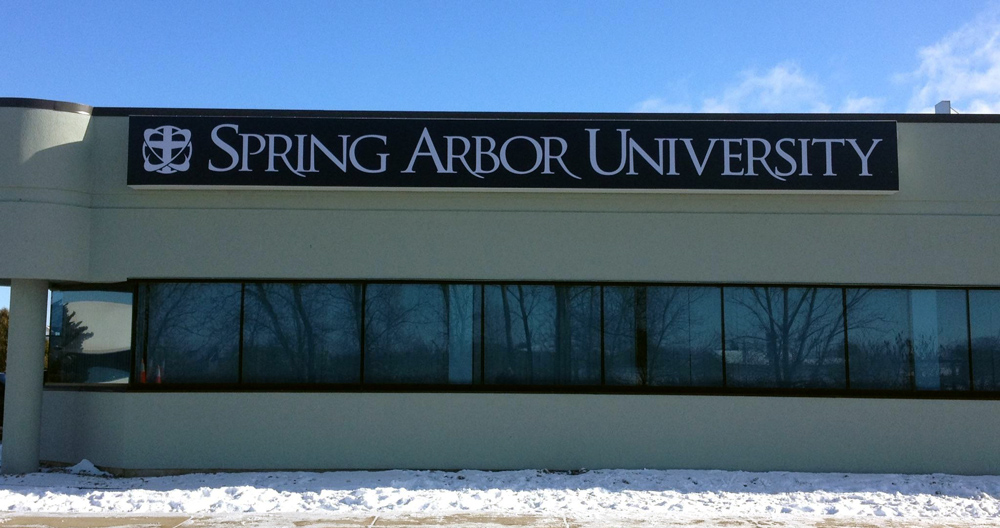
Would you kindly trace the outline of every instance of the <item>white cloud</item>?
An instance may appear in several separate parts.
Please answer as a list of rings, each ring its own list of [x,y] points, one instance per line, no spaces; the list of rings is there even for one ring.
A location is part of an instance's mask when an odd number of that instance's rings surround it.
[[[933,105],[942,100],[950,100],[954,108],[963,113],[1000,113],[1000,4],[996,4],[973,20],[937,42],[918,51],[920,66],[913,72],[896,76],[896,81],[914,85],[907,112],[933,112]],[[823,84],[814,76],[807,74],[796,62],[781,62],[766,71],[747,70],[719,93],[705,95],[700,101],[673,101],[654,96],[635,105],[632,111],[641,112],[782,113],[828,113],[834,111],[845,113],[877,113],[886,111],[887,98],[849,95],[838,104],[832,103]],[[896,102],[889,111],[898,111],[899,106]]]
[[[695,111],[690,105],[684,103],[673,103],[662,98],[655,97],[651,97],[633,106],[632,112],[647,113],[690,113]]]
[[[741,75],[742,79],[739,83],[726,89],[720,97],[706,98],[703,102],[702,111],[723,113],[744,112],[830,112],[830,107],[824,100],[824,89],[817,80],[804,74],[799,66],[793,63],[787,62],[778,65],[761,74],[755,71],[746,71]]]
[[[993,8],[938,42],[919,51],[921,63],[918,69],[905,78],[917,80],[918,84],[909,104],[911,112],[929,111],[939,100],[950,100],[953,107],[964,113],[1000,113],[1000,10]]]
[[[861,97],[849,97],[844,100],[839,111],[845,113],[876,113],[884,111],[885,98]]]
[[[878,113],[886,111],[887,98],[850,95],[844,98],[839,105],[831,103],[826,89],[817,78],[808,74],[794,62],[783,62],[763,72],[752,70],[744,71],[734,83],[723,89],[721,95],[705,97],[698,103],[693,104],[687,101],[676,101],[658,97],[651,97],[633,106],[633,112],[683,113],[699,112],[714,113],[830,113],[835,111],[842,113]]]
[[[724,113],[826,113],[831,111],[831,107],[826,101],[823,87],[816,79],[805,74],[796,63],[786,62],[777,65],[762,73],[755,70],[744,71],[737,82],[724,89],[721,95],[706,97],[698,104],[671,101],[658,97],[651,97],[633,106],[634,112],[651,112],[678,113],[695,112]],[[859,98],[857,104],[866,104],[871,107],[877,100],[867,98]]]

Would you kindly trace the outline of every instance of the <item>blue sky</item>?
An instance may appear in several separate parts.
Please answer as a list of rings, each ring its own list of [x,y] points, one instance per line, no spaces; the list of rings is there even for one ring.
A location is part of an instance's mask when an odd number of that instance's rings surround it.
[[[0,95],[66,100],[100,106],[143,106],[386,110],[527,111],[753,111],[800,112],[874,111],[901,112],[925,110],[940,98],[951,98],[958,110],[997,110],[1000,44],[990,41],[997,36],[998,3],[980,0],[918,1],[660,1],[488,2],[484,1],[284,2],[174,2],[0,2],[4,15],[0,20]]]
[[[0,0],[0,96],[63,100],[98,106],[467,111],[639,112],[920,112],[947,98],[959,112],[1000,112],[1000,3],[986,0],[913,1],[581,1],[523,2],[505,1],[259,2],[255,1],[61,2]],[[7,289],[0,287],[0,307],[8,304]]]

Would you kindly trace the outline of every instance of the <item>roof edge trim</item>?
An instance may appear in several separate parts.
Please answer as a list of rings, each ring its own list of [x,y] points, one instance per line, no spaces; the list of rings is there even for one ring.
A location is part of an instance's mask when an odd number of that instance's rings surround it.
[[[0,97],[0,108],[18,108],[41,109],[65,112],[88,115],[92,115],[93,111],[93,107],[86,105],[76,103],[41,99],[9,97]]]

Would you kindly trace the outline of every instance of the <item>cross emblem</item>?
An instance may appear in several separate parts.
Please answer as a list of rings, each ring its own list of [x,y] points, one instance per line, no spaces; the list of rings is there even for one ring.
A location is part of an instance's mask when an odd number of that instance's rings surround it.
[[[163,174],[171,174],[189,169],[192,150],[190,130],[167,125],[152,129],[145,129],[144,134],[143,154],[144,162],[144,167],[147,172],[157,172]]]

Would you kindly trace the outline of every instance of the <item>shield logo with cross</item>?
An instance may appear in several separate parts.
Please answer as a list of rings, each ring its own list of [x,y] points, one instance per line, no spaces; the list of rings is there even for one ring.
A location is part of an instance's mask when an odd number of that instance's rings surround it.
[[[143,156],[144,160],[144,169],[148,172],[155,172],[163,174],[172,174],[178,172],[187,171],[190,167],[190,160],[192,152],[191,131],[168,125],[144,130]]]

